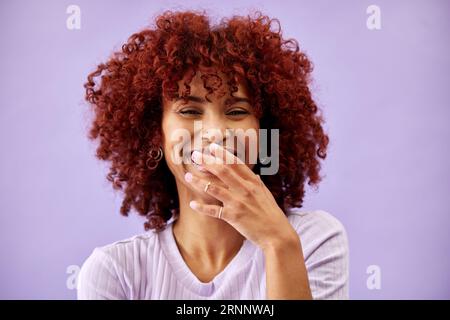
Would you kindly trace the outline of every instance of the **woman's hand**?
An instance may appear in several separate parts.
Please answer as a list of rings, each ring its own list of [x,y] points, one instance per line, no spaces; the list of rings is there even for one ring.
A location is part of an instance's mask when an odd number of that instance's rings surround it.
[[[211,183],[207,189],[207,193],[223,203],[222,216],[221,218],[232,226],[246,238],[262,248],[263,250],[284,244],[298,241],[298,236],[281,209],[277,204],[273,196],[262,181],[259,175],[255,174],[244,162],[222,147],[216,144],[210,144],[211,156],[195,151],[192,156],[193,161],[199,164],[222,181],[223,185]],[[199,213],[218,218],[220,206],[191,201],[190,206]],[[203,178],[187,173],[184,178],[196,189],[200,192],[204,192],[205,188],[209,181]],[[229,161],[230,157],[234,161]]]

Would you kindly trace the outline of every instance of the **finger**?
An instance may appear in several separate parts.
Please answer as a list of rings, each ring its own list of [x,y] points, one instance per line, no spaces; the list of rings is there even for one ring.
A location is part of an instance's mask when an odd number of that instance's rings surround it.
[[[216,205],[203,204],[196,201],[191,201],[190,203],[190,207],[200,213],[209,216],[213,217],[218,218],[219,213],[221,207]],[[223,210],[222,208],[222,214],[221,219],[224,219]]]
[[[217,157],[221,159],[225,159],[225,164],[229,165],[236,169],[239,175],[244,178],[244,180],[248,181],[252,181],[257,180],[255,173],[249,168],[245,162],[244,162],[223,146],[215,143],[211,143],[209,147],[212,154]]]
[[[209,148],[212,154],[213,155],[223,160],[225,157],[225,163],[227,164],[244,165],[245,167],[245,163],[242,160],[227,149],[221,145],[214,143],[209,144]]]
[[[232,201],[233,197],[230,191],[224,187],[221,186],[216,183],[211,183],[208,187],[206,193],[214,197],[223,203],[227,202]],[[209,181],[193,175],[188,171],[185,175],[185,180],[191,184],[194,188],[200,192],[205,192],[205,188]]]
[[[231,166],[225,165],[222,159],[209,155],[203,154],[195,150],[192,154],[192,160],[196,163],[203,166],[207,170],[215,175],[222,181],[230,188],[239,190],[243,188],[244,181],[235,171]]]

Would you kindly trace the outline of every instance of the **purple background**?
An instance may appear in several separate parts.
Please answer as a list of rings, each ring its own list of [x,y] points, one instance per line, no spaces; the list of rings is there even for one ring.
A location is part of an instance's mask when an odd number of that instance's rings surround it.
[[[0,1],[0,37],[2,41],[0,65],[0,199],[1,203],[0,238],[0,298],[74,299],[77,291],[67,288],[67,266],[81,265],[93,248],[142,232],[142,221],[136,217],[124,218],[119,215],[121,196],[114,193],[105,178],[106,166],[94,158],[95,146],[85,138],[89,117],[82,87],[88,73],[115,49],[119,49],[128,36],[146,26],[154,16],[166,9],[207,9],[215,19],[232,14],[246,14],[251,9],[258,9],[280,20],[285,36],[296,38],[315,64],[313,91],[318,103],[323,108],[331,141],[329,156],[323,167],[324,180],[317,191],[309,190],[304,209],[324,209],[344,222],[349,237],[351,265],[350,294],[352,299],[450,298],[450,195],[449,104],[450,56],[448,38],[450,22],[450,3],[446,1],[218,1],[213,5],[208,1]],[[366,26],[366,8],[372,4],[380,5],[382,29],[371,31]],[[81,7],[81,30],[68,30],[66,9],[71,3]],[[366,285],[368,265],[378,265],[381,269],[381,290],[369,290]]]

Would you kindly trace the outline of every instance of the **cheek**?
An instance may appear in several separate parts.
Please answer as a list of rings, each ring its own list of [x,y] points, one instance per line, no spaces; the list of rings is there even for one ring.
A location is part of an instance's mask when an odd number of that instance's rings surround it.
[[[254,141],[248,141],[249,145],[247,148],[247,154],[246,156],[249,162],[247,165],[252,169],[255,165],[257,162],[257,160],[259,152],[259,143],[260,145],[259,136],[259,131],[260,127],[259,120],[255,117],[254,116],[250,124],[251,128],[255,131],[255,136],[253,140]],[[250,153],[252,153],[254,157],[251,157]],[[249,148],[250,149],[251,147],[252,151],[250,152]]]
[[[168,115],[163,113],[161,128],[162,128],[162,132],[163,148],[166,160],[169,165],[173,162],[172,155],[172,151],[175,145],[176,145],[176,141],[173,140],[173,133],[176,131],[177,127],[177,123],[173,116]]]
[[[170,151],[171,137],[172,127],[171,129],[171,124],[170,120],[163,116],[162,125],[161,123],[162,139],[162,146],[167,159],[168,152]]]
[[[259,130],[260,126],[259,121],[256,117],[251,117],[245,124],[244,130],[249,130],[249,129],[254,132],[254,136],[256,141],[252,141],[252,143],[254,143],[258,144],[259,142]],[[248,143],[248,142],[249,141],[245,142]]]
[[[245,161],[248,167],[252,168],[257,163],[257,159],[259,151],[259,127],[260,129],[259,120],[255,117],[250,117],[244,121],[243,121],[236,126],[236,128],[241,129],[247,132],[251,132],[252,133],[247,135],[239,137],[238,145],[245,148]]]
[[[166,156],[166,161],[171,168],[182,165],[183,148],[190,145],[191,141],[191,128],[175,117],[163,117],[162,125],[163,141],[163,149]]]

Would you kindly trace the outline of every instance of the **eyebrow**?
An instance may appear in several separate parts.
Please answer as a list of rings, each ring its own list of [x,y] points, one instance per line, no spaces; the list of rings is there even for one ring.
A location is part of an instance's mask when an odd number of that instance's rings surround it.
[[[246,102],[250,104],[251,104],[250,99],[243,97],[231,97],[227,99],[226,98],[225,104],[231,103],[229,104],[240,102]],[[205,103],[206,101],[204,98],[196,96],[192,96],[190,95],[185,98],[189,101],[201,103]],[[177,97],[174,102],[178,102],[179,100],[183,100],[183,97]]]

